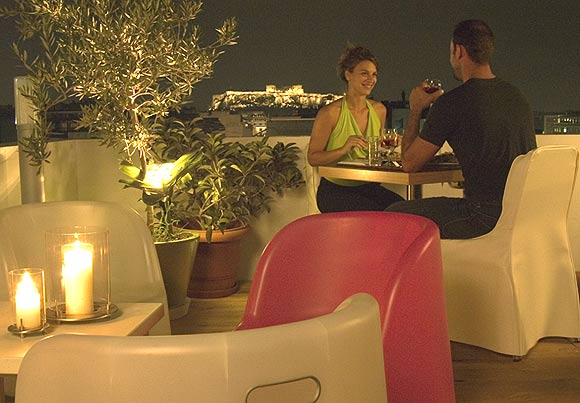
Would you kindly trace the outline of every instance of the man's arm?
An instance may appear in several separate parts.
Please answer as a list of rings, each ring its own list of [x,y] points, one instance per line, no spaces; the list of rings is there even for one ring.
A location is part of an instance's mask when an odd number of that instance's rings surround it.
[[[410,102],[410,111],[405,130],[402,142],[402,154],[403,170],[406,172],[415,172],[421,169],[425,163],[429,161],[436,153],[440,147],[418,137],[420,122],[422,111],[430,106],[437,98],[443,94],[443,90],[439,90],[434,93],[429,94],[424,91],[425,83],[423,83],[412,90],[409,100]]]

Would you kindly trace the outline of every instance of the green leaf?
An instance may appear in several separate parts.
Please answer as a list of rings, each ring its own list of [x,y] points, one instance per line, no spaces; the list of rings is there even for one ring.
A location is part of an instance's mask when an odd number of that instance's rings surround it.
[[[147,205],[151,206],[156,205],[165,198],[165,195],[161,194],[150,194],[144,191],[142,197],[142,201]]]
[[[135,166],[130,162],[126,160],[124,160],[120,162],[119,168],[122,173],[131,178],[136,179],[142,176],[142,170],[139,168]]]

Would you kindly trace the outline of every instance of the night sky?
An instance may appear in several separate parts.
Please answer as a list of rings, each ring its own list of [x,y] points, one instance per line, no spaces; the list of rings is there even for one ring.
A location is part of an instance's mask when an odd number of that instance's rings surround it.
[[[439,1],[412,0],[398,1],[333,0],[207,0],[198,21],[202,29],[204,43],[214,40],[214,29],[227,17],[236,17],[239,22],[239,44],[226,49],[216,65],[213,78],[197,84],[194,90],[195,105],[201,110],[207,110],[212,95],[229,90],[263,90],[268,83],[281,87],[302,83],[306,92],[343,93],[344,87],[336,75],[335,63],[347,42],[368,47],[375,53],[380,63],[379,80],[373,94],[374,99],[390,100],[400,99],[401,90],[406,92],[425,77],[439,78],[448,90],[460,84],[452,78],[448,60],[449,42],[454,24],[467,18],[480,18],[488,22],[496,36],[496,51],[492,66],[497,75],[514,83],[524,92],[535,110],[544,111],[580,110],[580,1],[576,0],[489,0],[483,1],[461,0]],[[12,78],[24,72],[18,69],[9,45],[16,37],[13,26],[4,21],[0,26],[0,64],[0,104],[13,103]]]

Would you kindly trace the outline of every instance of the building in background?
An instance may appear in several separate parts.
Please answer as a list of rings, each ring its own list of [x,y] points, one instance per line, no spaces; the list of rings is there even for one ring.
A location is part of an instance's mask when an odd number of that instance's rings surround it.
[[[544,121],[543,134],[580,134],[580,112],[571,113],[565,114],[553,114],[544,116]]]
[[[267,85],[265,91],[227,91],[221,94],[213,95],[210,111],[246,112],[255,111],[263,111],[270,116],[274,115],[279,116],[310,116],[323,106],[341,97],[341,95],[331,94],[309,93],[304,92],[302,85],[294,85],[290,87],[279,89],[274,85]]]
[[[409,113],[409,103],[405,91],[401,91],[401,99],[392,101],[386,100],[381,101],[387,109],[387,115],[386,128],[393,128],[401,131],[405,128]]]
[[[243,130],[244,132],[248,130],[251,131],[251,136],[264,136],[268,129],[268,118],[263,111],[257,111],[255,112],[247,113],[241,115],[241,121],[243,125]]]
[[[262,135],[277,136],[289,136],[310,135],[316,113],[320,108],[342,96],[335,94],[305,93],[301,85],[294,85],[290,87],[279,89],[274,85],[267,85],[264,91],[227,91],[213,96],[208,116],[217,117],[225,125],[227,136],[258,136]]]

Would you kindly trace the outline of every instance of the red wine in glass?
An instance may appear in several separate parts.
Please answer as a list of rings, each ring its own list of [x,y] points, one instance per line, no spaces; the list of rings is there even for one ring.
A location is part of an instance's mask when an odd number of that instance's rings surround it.
[[[424,81],[426,85],[424,88],[424,91],[431,94],[437,91],[442,88],[442,84],[440,80],[436,79],[425,79]]]
[[[383,129],[381,140],[381,146],[387,150],[387,157],[393,154],[395,148],[399,145],[400,141],[400,137],[396,129]]]
[[[398,146],[398,142],[396,138],[386,137],[387,138],[383,138],[381,145],[382,147],[387,148],[394,148]]]
[[[442,84],[440,80],[428,78],[424,80],[424,84],[423,89],[426,93],[430,94],[434,93],[439,90],[442,89]],[[429,111],[430,107],[427,107],[427,108],[423,110],[421,115],[421,119],[426,119]]]

